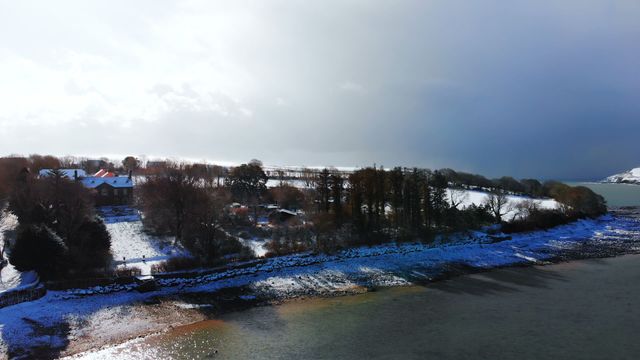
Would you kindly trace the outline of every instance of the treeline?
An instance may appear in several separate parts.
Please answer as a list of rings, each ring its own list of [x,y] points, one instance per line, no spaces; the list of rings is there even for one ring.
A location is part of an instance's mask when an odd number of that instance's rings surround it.
[[[273,254],[281,254],[308,249],[331,251],[350,246],[396,240],[431,239],[435,234],[468,230],[495,223],[501,223],[504,215],[513,209],[517,215],[511,223],[530,221],[521,230],[544,228],[566,222],[581,217],[596,216],[607,211],[604,200],[587,188],[573,187],[557,182],[540,182],[532,179],[520,181],[506,177],[494,180],[451,170],[432,171],[425,169],[396,168],[389,170],[373,167],[356,170],[348,174],[328,169],[315,172],[310,188],[296,188],[283,181],[277,186],[267,189],[266,184],[268,178],[258,160],[231,168],[222,183],[215,180],[216,175],[201,171],[197,165],[168,164],[164,171],[148,178],[140,187],[140,202],[145,215],[145,224],[152,231],[173,235],[194,253],[210,262],[240,249],[224,229],[255,225],[262,205],[272,203],[291,210],[302,210],[307,221],[270,230],[272,238],[270,249]],[[550,196],[564,205],[559,209],[540,209],[534,201],[526,202],[517,208],[508,201],[507,194],[530,194],[535,197]],[[488,193],[487,200],[481,204],[466,205],[467,189],[477,189]],[[247,212],[231,211],[227,205],[234,201],[247,206]],[[515,227],[510,227],[511,231],[520,231]]]
[[[604,199],[585,187],[571,187],[559,182],[504,177],[490,180],[482,176],[448,169],[432,171],[427,169],[370,167],[348,172],[330,169],[303,171],[307,187],[299,188],[292,186],[282,177],[279,186],[267,188],[268,177],[260,161],[254,161],[230,168],[201,164],[185,164],[166,161],[155,163],[152,171],[146,171],[136,184],[136,202],[143,213],[143,223],[147,231],[157,234],[170,235],[194,254],[199,264],[213,264],[230,259],[248,257],[250,252],[238,240],[238,232],[249,232],[243,236],[271,237],[270,252],[275,255],[308,249],[328,252],[351,246],[384,242],[422,239],[428,242],[436,234],[463,231],[501,222],[508,212],[515,214],[503,228],[507,231],[523,231],[550,227],[582,217],[595,217],[607,211]],[[10,194],[11,208],[20,219],[22,238],[45,239],[56,259],[69,259],[67,267],[56,261],[45,262],[53,274],[99,266],[108,260],[108,240],[95,242],[85,241],[87,232],[103,233],[101,223],[94,219],[90,197],[82,186],[55,175],[41,179],[35,178],[32,171],[16,176],[22,169],[54,168],[65,165],[63,161],[52,157],[32,156],[28,158],[0,159],[0,176],[5,194]],[[301,221],[289,222],[274,228],[257,227],[258,219],[268,213],[265,204],[276,204],[285,209],[300,210]],[[540,209],[535,201],[522,202],[516,209],[509,201],[508,194],[555,198],[562,206],[558,209]],[[467,190],[479,190],[489,194],[482,204],[469,204]],[[141,161],[134,157],[128,157],[122,160],[121,168],[140,172]]]
[[[89,273],[107,271],[112,259],[110,251],[111,238],[102,220],[95,216],[93,200],[89,191],[78,182],[70,180],[57,171],[46,177],[35,177],[27,168],[23,168],[18,173],[9,194],[8,209],[17,216],[19,223],[16,238],[10,249],[10,262],[20,271],[34,270],[44,279],[52,279],[71,276],[85,276]]]
[[[507,211],[506,192],[501,189],[493,188],[487,202],[481,205],[462,206],[467,195],[461,186],[452,181],[453,171],[433,171],[415,168],[409,169],[397,167],[391,170],[372,167],[358,170],[345,177],[339,172],[332,172],[328,169],[323,170],[317,177],[316,186],[312,195],[318,205],[312,217],[315,224],[320,224],[317,242],[320,249],[333,249],[360,244],[370,244],[393,240],[429,239],[437,233],[474,229],[501,220],[501,216]]]
[[[433,230],[454,226],[462,209],[451,205],[446,178],[439,172],[419,169],[405,170],[398,167],[390,171],[373,167],[355,171],[345,179],[339,174],[325,170],[319,175],[316,190],[318,202],[325,205],[318,208],[320,213],[330,213],[334,215],[333,223],[338,227],[345,223],[352,224],[354,233],[372,241],[379,237],[389,236],[382,231],[392,229],[416,235],[427,234]],[[485,221],[480,219],[475,223],[479,224]],[[489,216],[480,216],[487,220]],[[473,223],[467,226],[474,227]],[[348,187],[343,186],[348,183]]]

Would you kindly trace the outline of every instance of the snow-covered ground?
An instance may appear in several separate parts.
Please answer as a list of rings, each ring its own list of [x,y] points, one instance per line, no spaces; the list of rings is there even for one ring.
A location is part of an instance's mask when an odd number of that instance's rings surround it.
[[[141,269],[144,276],[150,274],[151,266],[173,257],[190,255],[188,251],[178,245],[173,245],[173,237],[160,237],[152,236],[144,232],[143,226],[139,216],[130,210],[124,210],[121,208],[114,211],[112,208],[101,208],[100,213],[105,221],[107,229],[111,236],[111,248],[114,259],[119,266],[133,266]]]
[[[640,184],[640,166],[639,168],[635,168],[623,173],[613,175],[606,178],[601,182],[610,183],[619,183],[623,182],[626,183],[633,183]]]
[[[251,249],[256,257],[260,258],[265,256],[268,251],[265,245],[271,240],[263,238],[254,237],[249,239],[244,239],[240,238],[240,240],[243,244]]]
[[[507,195],[508,202],[505,208],[505,214],[501,217],[505,221],[509,221],[518,215],[517,205],[527,201],[531,201],[537,204],[540,209],[555,209],[560,207],[560,203],[553,199],[548,198],[544,199],[535,199],[525,196]],[[489,195],[487,192],[472,190],[463,190],[447,189],[447,195],[451,204],[453,202],[457,203],[460,202],[460,207],[466,207],[473,204],[480,206],[488,199]]]
[[[284,180],[282,181],[277,179],[271,178],[267,180],[266,186],[269,188],[280,186],[282,184],[284,184],[302,189],[309,188],[313,188],[315,185],[312,183],[308,184],[311,186],[307,186],[308,183],[306,181],[297,179],[291,180]]]
[[[231,267],[227,270],[191,278],[158,279],[161,289],[148,293],[134,293],[132,285],[114,285],[83,290],[49,291],[46,296],[38,300],[0,309],[0,352],[5,353],[7,348],[13,349],[58,343],[63,345],[75,339],[91,339],[86,346],[94,347],[121,336],[133,337],[146,331],[161,331],[165,325],[158,325],[151,314],[153,307],[140,307],[140,302],[160,296],[167,299],[174,299],[175,295],[187,293],[212,292],[226,288],[243,287],[247,292],[241,295],[270,299],[281,299],[304,295],[315,295],[348,292],[355,287],[402,285],[428,280],[441,274],[448,265],[460,264],[478,268],[488,268],[505,265],[534,263],[569,253],[579,256],[598,256],[640,251],[640,218],[636,216],[606,216],[593,220],[586,220],[544,231],[518,234],[499,242],[487,234],[477,232],[459,236],[451,243],[437,246],[419,243],[388,244],[350,249],[331,255],[305,253],[267,259],[240,266]],[[45,336],[40,335],[33,329],[33,321],[46,327],[58,326],[66,329],[62,334]],[[179,300],[168,300],[175,303],[173,314],[184,310],[190,306]]]
[[[8,291],[18,290],[34,286],[38,283],[39,280],[37,274],[33,271],[21,272],[15,269],[13,265],[9,264],[3,267],[0,273],[0,293]]]
[[[8,291],[17,290],[32,286],[38,283],[38,275],[33,271],[21,272],[15,269],[13,265],[7,263],[0,271],[0,293]],[[3,211],[0,214],[0,249],[5,248],[5,236],[10,232],[14,232],[18,224],[17,217],[9,212]]]

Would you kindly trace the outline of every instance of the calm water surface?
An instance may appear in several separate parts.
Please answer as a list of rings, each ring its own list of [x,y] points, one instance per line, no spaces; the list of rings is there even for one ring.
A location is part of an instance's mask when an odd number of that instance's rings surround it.
[[[612,207],[631,206],[640,206],[640,185],[626,184],[612,184],[604,183],[582,182],[565,182],[568,184],[573,186],[578,185],[584,186],[603,196],[607,201],[608,206]]]

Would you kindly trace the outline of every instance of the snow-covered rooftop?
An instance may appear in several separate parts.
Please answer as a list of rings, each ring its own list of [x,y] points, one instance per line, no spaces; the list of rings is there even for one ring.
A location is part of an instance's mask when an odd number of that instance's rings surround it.
[[[115,188],[132,188],[134,185],[133,180],[127,176],[118,176],[116,177],[86,177],[81,180],[84,185],[89,188],[95,188],[103,184],[107,184]]]

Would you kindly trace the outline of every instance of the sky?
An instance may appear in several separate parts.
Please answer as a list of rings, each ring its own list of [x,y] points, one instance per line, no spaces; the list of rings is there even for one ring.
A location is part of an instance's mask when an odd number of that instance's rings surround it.
[[[460,0],[186,1],[66,1],[46,2],[0,0],[0,154],[42,154],[104,156],[140,155],[238,163],[257,158],[270,165],[394,166],[445,167],[487,175],[566,179],[596,179],[640,165],[640,5],[639,1],[541,0]]]

